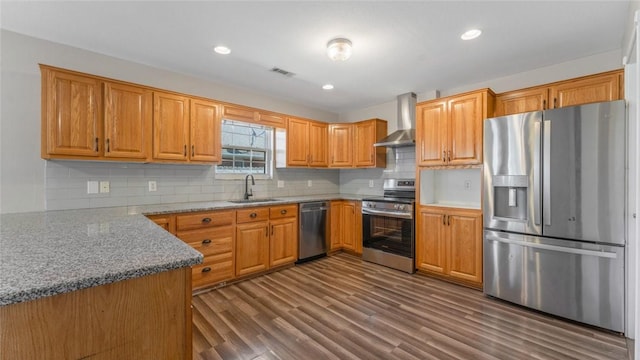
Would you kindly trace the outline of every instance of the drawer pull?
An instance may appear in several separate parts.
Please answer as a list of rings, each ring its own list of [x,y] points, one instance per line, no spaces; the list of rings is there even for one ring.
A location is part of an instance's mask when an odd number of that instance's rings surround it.
[[[210,272],[211,270],[211,268],[210,267],[206,267],[202,269],[202,273]]]
[[[282,210],[281,209],[280,214],[285,215],[287,212],[287,210]]]
[[[204,239],[202,242],[202,244],[210,244],[212,242],[211,239]]]
[[[211,222],[211,218],[206,217],[208,218],[203,218],[202,221],[202,223],[207,224],[209,224]]]
[[[250,218],[256,218],[257,217],[257,213],[253,212],[255,213],[251,213],[250,216],[249,214]]]

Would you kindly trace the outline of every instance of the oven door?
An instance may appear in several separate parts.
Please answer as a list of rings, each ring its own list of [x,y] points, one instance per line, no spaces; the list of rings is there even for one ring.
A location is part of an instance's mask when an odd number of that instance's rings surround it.
[[[363,209],[363,247],[366,248],[374,249],[412,259],[414,258],[414,220],[412,214],[396,214]]]

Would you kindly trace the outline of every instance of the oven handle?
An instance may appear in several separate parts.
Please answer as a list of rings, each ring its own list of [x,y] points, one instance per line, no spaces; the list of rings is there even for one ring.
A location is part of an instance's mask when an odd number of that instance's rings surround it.
[[[363,207],[362,211],[362,214],[373,215],[380,215],[395,218],[409,219],[413,219],[413,214],[409,213],[392,213],[384,211],[370,209],[368,208],[364,209]]]

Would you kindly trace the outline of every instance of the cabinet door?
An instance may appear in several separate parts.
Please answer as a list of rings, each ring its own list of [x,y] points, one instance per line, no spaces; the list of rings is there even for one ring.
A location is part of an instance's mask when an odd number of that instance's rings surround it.
[[[446,251],[445,244],[446,236],[445,232],[446,216],[444,212],[436,210],[430,210],[422,209],[419,214],[418,223],[418,235],[416,241],[416,267],[421,270],[429,271],[441,274],[445,274],[447,269],[446,260]]]
[[[273,267],[295,262],[297,259],[297,245],[298,247],[297,226],[298,223],[297,218],[284,218],[286,219],[272,220],[270,223],[270,257],[269,261],[270,267]]]
[[[354,202],[347,201],[343,203],[342,212],[342,231],[343,235],[342,238],[343,242],[342,245],[344,249],[355,251],[356,249],[356,206]]]
[[[565,82],[551,86],[550,90],[554,108],[598,102],[616,100],[620,99],[619,82],[619,78],[618,73],[608,73],[606,74],[593,76]]]
[[[309,148],[308,150],[309,154],[309,165],[313,167],[328,167],[328,124],[317,122],[309,122],[309,140],[308,144]]]
[[[269,229],[268,222],[252,222],[250,223],[238,224],[236,227],[236,276],[241,276],[253,273],[264,271],[268,269],[269,257]]]
[[[463,211],[459,212],[451,211],[448,216],[447,220],[447,224],[449,235],[449,276],[466,281],[478,283],[482,283],[482,215],[478,212],[476,213]]]
[[[352,167],[353,163],[353,156],[352,158],[353,150],[353,124],[331,124],[329,128],[329,144],[330,160],[329,167]]]
[[[362,205],[361,201],[355,201],[355,217],[354,230],[355,248],[354,250],[356,253],[361,255],[363,251],[363,234],[362,211]]]
[[[362,122],[356,123],[354,131],[355,133],[354,161],[354,165],[360,167],[375,166],[375,149],[373,145],[375,142],[376,132],[375,121],[366,121]]]
[[[221,161],[221,127],[220,110],[219,105],[213,102],[195,99],[192,99],[190,105],[190,152],[189,156],[191,161],[213,163]]]
[[[494,117],[503,116],[520,113],[544,110],[548,108],[548,97],[549,89],[546,87],[539,87],[523,90],[514,91],[500,94],[496,96],[496,107]]]
[[[100,144],[102,136],[102,121],[100,111],[102,94],[100,82],[93,78],[42,68],[42,100],[44,109],[43,126],[44,130],[42,136],[42,157],[47,158],[51,155],[67,155],[89,157],[98,157],[100,153]]]
[[[342,248],[342,217],[343,201],[331,201],[330,206],[330,250],[336,250]]]
[[[150,159],[150,153],[152,118],[152,92],[147,89],[128,85],[104,82],[104,129],[105,133],[104,148],[104,156],[109,158]]]
[[[448,134],[447,159],[449,165],[481,164],[482,158],[483,93],[476,93],[468,95],[457,97],[450,100],[448,106]]]
[[[309,154],[308,150],[310,146],[309,137],[309,122],[301,119],[289,118],[287,125],[287,166],[308,166],[309,162]]]
[[[416,134],[418,142],[416,148],[418,165],[423,166],[442,165],[446,163],[446,150],[447,126],[447,101],[439,101],[424,103],[417,106],[417,113]]]
[[[153,139],[153,158],[162,160],[187,161],[187,148],[189,132],[189,99],[185,97],[159,92],[154,92]]]

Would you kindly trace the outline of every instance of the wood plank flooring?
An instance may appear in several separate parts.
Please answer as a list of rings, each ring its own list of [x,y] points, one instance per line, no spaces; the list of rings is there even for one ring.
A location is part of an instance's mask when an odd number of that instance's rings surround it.
[[[551,317],[484,296],[481,292],[418,275],[411,275],[366,262],[345,253],[333,256],[242,282],[195,296],[193,300],[193,341],[194,359],[471,359],[628,359],[626,342],[624,337]]]

